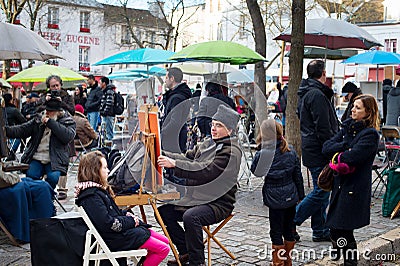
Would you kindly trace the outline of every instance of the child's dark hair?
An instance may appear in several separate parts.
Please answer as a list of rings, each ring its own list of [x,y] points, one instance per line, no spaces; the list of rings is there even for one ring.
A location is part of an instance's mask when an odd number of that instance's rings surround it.
[[[283,135],[283,126],[279,123],[276,121],[272,119],[268,119],[266,120],[265,120],[261,123],[259,133],[256,140],[257,144],[263,146],[268,144],[269,143],[273,142],[274,138],[279,141],[280,140],[281,141],[280,148],[280,149],[282,153],[290,151],[290,149],[286,140]]]

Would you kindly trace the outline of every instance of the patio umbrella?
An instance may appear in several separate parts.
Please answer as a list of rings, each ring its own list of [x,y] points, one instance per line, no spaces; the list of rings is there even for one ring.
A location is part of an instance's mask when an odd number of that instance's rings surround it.
[[[63,81],[81,80],[85,80],[85,77],[69,69],[62,67],[50,65],[45,64],[40,66],[33,67],[22,71],[6,80],[12,82],[44,82],[48,76],[52,75],[56,75],[60,76]]]
[[[343,21],[330,18],[322,18],[318,19],[310,19],[306,21],[305,27],[304,46],[316,46],[330,49],[355,48],[367,50],[375,46],[382,46],[375,38],[366,31],[356,25]],[[290,28],[273,39],[289,42],[291,41],[291,28]]]
[[[184,63],[179,63],[173,64],[173,67],[177,67],[181,69],[184,74],[191,75],[204,75],[209,74],[212,72],[206,68],[203,63],[193,62],[186,62]]]
[[[5,80],[1,78],[0,79],[0,87],[11,88],[12,88],[12,85],[10,84]]]
[[[379,65],[396,65],[400,64],[400,55],[396,53],[395,53],[376,50],[372,51],[368,51],[351,57],[343,61],[342,63],[347,64],[366,64],[377,65],[376,77],[377,83],[377,96],[378,94],[379,82],[378,77],[378,73]]]
[[[93,64],[93,66],[103,65],[126,64],[136,64],[153,65],[177,62],[168,59],[176,53],[171,51],[149,48],[143,48],[141,49],[131,50],[122,52],[103,59]]]
[[[331,60],[336,60],[345,59],[358,54],[357,50],[344,49],[340,49],[334,50],[315,47],[304,47],[304,58],[315,59],[321,58],[325,58]],[[290,55],[290,50],[285,56],[285,57],[289,57]]]
[[[28,29],[23,27],[23,26],[0,22],[0,35],[2,39],[0,43],[0,60],[17,59],[28,59],[45,61],[46,60],[56,58],[63,58],[49,43],[49,42],[36,33]]]
[[[230,72],[227,76],[227,80],[228,84],[237,83],[250,83],[254,82],[254,70],[242,69],[239,70]]]
[[[180,62],[193,61],[204,61],[224,63],[229,63],[233,65],[251,64],[262,61],[267,61],[264,57],[252,50],[240,44],[232,42],[224,41],[210,41],[206,42],[190,45],[168,59],[175,60]]]

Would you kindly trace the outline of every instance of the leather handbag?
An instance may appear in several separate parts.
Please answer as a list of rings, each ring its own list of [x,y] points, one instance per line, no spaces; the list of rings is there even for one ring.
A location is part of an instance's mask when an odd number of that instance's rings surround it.
[[[333,184],[333,180],[335,172],[330,166],[328,163],[323,169],[319,175],[318,178],[318,186],[323,190],[328,192],[332,190]]]

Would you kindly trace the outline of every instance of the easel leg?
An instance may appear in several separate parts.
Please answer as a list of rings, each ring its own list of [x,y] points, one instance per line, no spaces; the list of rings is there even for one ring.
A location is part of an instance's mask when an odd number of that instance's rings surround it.
[[[144,223],[148,223],[147,222],[146,214],[145,214],[143,205],[139,205],[140,212]]]
[[[165,235],[169,240],[169,244],[176,260],[177,261],[179,266],[181,266],[180,260],[179,259],[179,255],[173,243],[172,242],[170,237],[168,233],[161,217],[158,211],[155,200],[154,199],[150,199],[150,203],[153,209],[154,213],[156,219],[160,225]]]

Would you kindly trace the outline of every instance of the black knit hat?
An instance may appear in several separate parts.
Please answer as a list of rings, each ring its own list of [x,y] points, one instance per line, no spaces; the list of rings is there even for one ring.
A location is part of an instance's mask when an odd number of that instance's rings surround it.
[[[4,95],[3,93],[3,98],[6,103],[7,103],[11,102],[12,98],[12,95],[9,93],[5,93]]]
[[[347,82],[342,89],[342,93],[353,93],[358,89],[356,85],[355,84],[351,82]]]
[[[212,120],[214,120],[218,121],[222,123],[229,129],[236,129],[239,119],[239,114],[234,110],[230,107],[225,106],[227,105],[221,104],[218,108],[217,112],[216,112],[212,118]]]
[[[60,100],[53,98],[51,98],[51,99],[45,102],[46,110],[49,111],[61,111],[64,109],[61,107],[61,103],[62,104]]]

